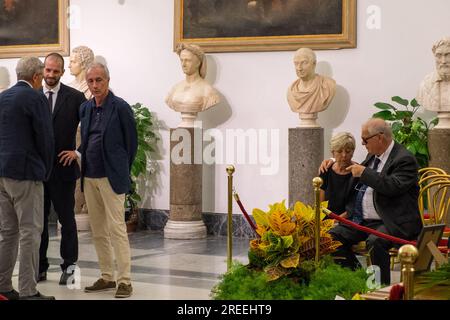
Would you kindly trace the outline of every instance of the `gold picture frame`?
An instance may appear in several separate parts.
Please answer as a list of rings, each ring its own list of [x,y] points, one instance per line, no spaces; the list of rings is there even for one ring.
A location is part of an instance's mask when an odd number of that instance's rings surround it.
[[[2,1],[3,5],[0,11],[0,58],[17,58],[25,56],[44,56],[51,52],[57,52],[64,56],[69,55],[69,39],[68,16],[69,0],[56,0],[20,1],[9,1],[7,6],[6,1]]]
[[[278,51],[295,50],[301,47],[308,47],[312,49],[331,49],[352,48],[356,47],[356,0],[247,0],[217,0],[213,1],[195,0],[174,0],[175,9],[174,22],[174,51],[179,43],[189,43],[199,45],[206,52]],[[303,26],[299,21],[308,21]],[[279,5],[275,11],[275,4]]]

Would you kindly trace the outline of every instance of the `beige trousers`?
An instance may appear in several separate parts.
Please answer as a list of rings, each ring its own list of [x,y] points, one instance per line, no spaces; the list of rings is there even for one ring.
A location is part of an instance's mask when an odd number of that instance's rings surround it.
[[[124,214],[124,206],[125,194],[116,194],[113,190],[107,178],[84,178],[84,193],[89,216],[93,239],[97,254],[102,278],[107,281],[114,281],[114,263],[113,250],[117,265],[117,283],[131,284],[131,255]]]

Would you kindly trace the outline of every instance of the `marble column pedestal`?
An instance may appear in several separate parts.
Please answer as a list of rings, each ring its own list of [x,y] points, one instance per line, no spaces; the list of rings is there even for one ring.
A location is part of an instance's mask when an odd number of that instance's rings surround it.
[[[299,201],[314,206],[314,192],[312,182],[313,178],[318,176],[318,169],[324,157],[324,129],[319,127],[310,128],[299,127],[297,128],[289,128],[289,207]]]
[[[195,139],[194,131],[201,136],[201,129],[197,128],[177,128],[170,131],[171,138],[170,189],[170,211],[169,220],[164,229],[164,237],[172,239],[198,239],[205,238],[207,234],[205,225],[202,219],[202,172],[203,168],[201,155],[202,149],[202,139]],[[183,137],[179,139],[172,141],[172,137]],[[195,152],[200,153],[195,156]]]
[[[450,175],[450,129],[441,129],[435,128],[430,130],[428,134],[428,144],[430,156],[429,167],[436,167],[440,168],[444,170]],[[450,226],[450,213],[447,218],[447,226]]]

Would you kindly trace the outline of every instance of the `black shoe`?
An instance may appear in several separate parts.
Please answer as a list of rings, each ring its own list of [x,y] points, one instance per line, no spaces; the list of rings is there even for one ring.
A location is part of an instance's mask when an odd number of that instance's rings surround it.
[[[46,281],[47,279],[47,273],[45,270],[44,272],[40,272],[38,275],[37,282]]]
[[[7,292],[0,292],[0,295],[4,297],[8,300],[18,300],[19,298],[19,294],[16,290],[12,289],[14,290]]]
[[[59,285],[67,285],[67,282],[71,276],[73,276],[74,273],[73,268],[71,272],[70,273],[67,269],[62,271],[64,272],[62,273],[60,278]],[[76,280],[72,278],[71,280],[71,284],[73,284],[75,281]]]
[[[42,294],[38,291],[38,293],[32,296],[29,296],[21,297],[20,300],[55,300],[55,297],[53,296],[46,296]]]

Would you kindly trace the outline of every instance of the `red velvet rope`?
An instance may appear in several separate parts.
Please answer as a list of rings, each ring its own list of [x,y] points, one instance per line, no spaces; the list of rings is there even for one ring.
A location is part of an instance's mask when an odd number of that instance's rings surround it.
[[[254,231],[256,232],[256,227],[251,219],[243,206],[237,194],[235,194],[235,199],[243,214],[245,218]]]
[[[326,214],[331,218],[343,223],[353,228],[364,232],[367,233],[373,234],[379,237],[390,241],[395,243],[402,244],[410,244],[415,246],[416,245],[416,241],[408,241],[400,238],[385,234],[376,230],[366,227],[357,224],[331,212]]]
[[[322,208],[322,209],[329,217],[349,226],[355,229],[362,231],[366,233],[373,234],[379,237],[390,241],[399,244],[410,244],[416,246],[418,242],[414,241],[410,241],[406,240],[400,238],[385,234],[376,230],[360,225],[341,217],[330,211],[328,209]],[[254,231],[256,232],[256,227],[246,211],[237,194],[235,192],[234,197],[244,216],[247,221]],[[447,249],[441,249],[440,247],[440,251],[447,252]]]

